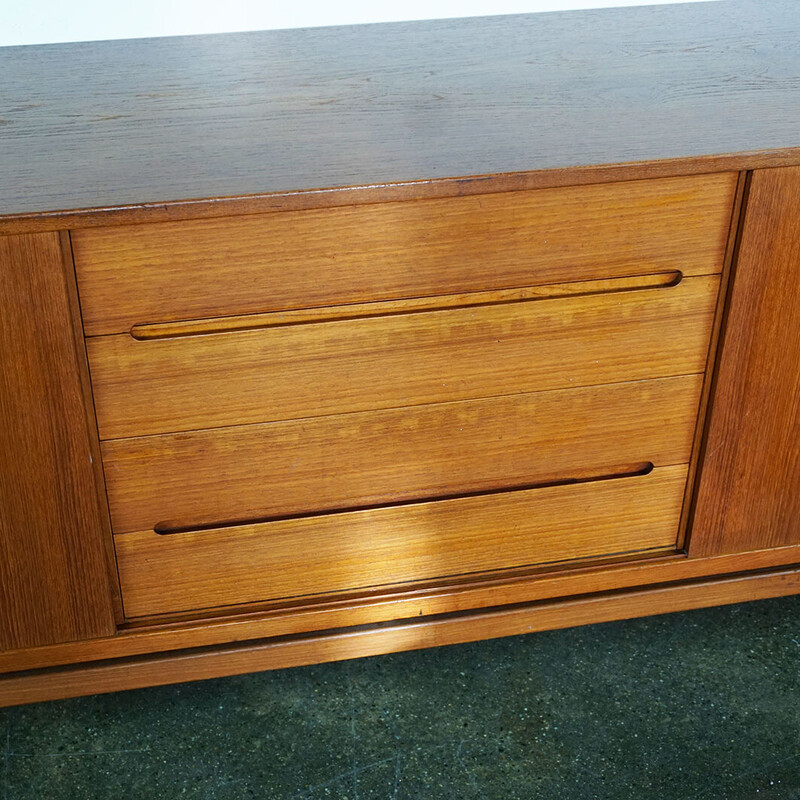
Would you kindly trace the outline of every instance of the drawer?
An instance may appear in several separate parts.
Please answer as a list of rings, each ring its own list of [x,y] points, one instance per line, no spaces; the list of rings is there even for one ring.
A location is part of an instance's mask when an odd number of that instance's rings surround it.
[[[77,230],[71,235],[86,335],[123,333],[140,324],[517,287],[676,270],[688,276],[720,272],[729,229],[737,176],[736,172],[652,180],[212,219]]]
[[[337,510],[342,511],[421,499],[428,500],[638,470],[650,462],[657,467],[689,463],[703,375],[686,376],[386,410],[106,441],[101,446],[114,533],[182,530]]]
[[[139,618],[298,597],[339,594],[565,561],[675,550],[736,179],[732,174],[220,219],[76,231],[73,240],[104,468],[126,617]]]
[[[666,285],[655,279],[650,288],[631,288],[627,279],[582,283],[583,293],[420,311],[195,335],[158,332],[159,338],[139,340],[127,333],[89,338],[87,344],[101,440],[464,400],[703,372],[719,285],[718,276],[685,278],[675,285],[670,272]]]
[[[650,474],[376,509],[370,509],[216,529],[160,535],[151,530],[116,536],[120,578],[126,615],[133,618],[284,598],[350,591],[480,572],[587,558],[674,549],[687,471],[685,465],[653,469]]]

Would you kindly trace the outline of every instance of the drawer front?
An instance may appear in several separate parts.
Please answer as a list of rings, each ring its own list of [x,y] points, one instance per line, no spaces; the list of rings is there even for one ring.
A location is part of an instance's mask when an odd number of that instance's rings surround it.
[[[724,174],[481,196],[79,231],[73,239],[107,488],[126,615],[133,618],[410,584],[571,560],[675,550],[737,176]]]
[[[193,528],[458,495],[629,471],[649,462],[657,467],[689,463],[702,380],[702,374],[679,377],[300,420],[107,441],[101,444],[114,532],[119,533]]]
[[[277,599],[346,591],[583,558],[673,549],[682,505],[686,466],[657,468],[647,475],[352,512],[161,536],[149,530],[115,537],[126,616],[137,617]]]
[[[101,439],[108,439],[480,398],[703,372],[720,279],[716,276],[684,278],[678,285],[523,301],[375,317],[262,328],[254,330],[138,340],[128,334],[94,337],[87,341]]]
[[[495,289],[676,270],[688,275],[713,274],[721,269],[729,227],[737,173],[698,176],[261,215],[79,230],[72,237],[86,335],[122,333],[139,324]]]

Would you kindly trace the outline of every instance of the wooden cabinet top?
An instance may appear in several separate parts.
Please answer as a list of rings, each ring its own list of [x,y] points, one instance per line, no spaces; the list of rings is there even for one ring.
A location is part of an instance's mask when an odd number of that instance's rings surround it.
[[[693,4],[327,28],[2,48],[0,53],[0,232],[121,220],[171,218],[188,206],[194,215],[217,214],[210,204],[179,203],[214,198],[244,198],[224,212],[262,209],[511,188],[602,179],[609,166],[635,163],[642,175],[800,163],[800,20],[796,0],[722,0]]]

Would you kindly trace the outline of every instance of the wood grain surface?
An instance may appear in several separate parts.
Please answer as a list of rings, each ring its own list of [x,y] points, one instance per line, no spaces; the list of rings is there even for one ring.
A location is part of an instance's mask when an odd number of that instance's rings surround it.
[[[705,367],[719,284],[717,276],[684,279],[678,286],[359,319],[139,342],[127,334],[91,338],[87,343],[101,440],[435,403],[703,372]]]
[[[0,664],[38,664],[268,636],[288,638],[1,679],[0,705],[425,646],[799,591],[796,568],[529,605],[532,599],[703,576],[715,570],[767,570],[800,559],[800,322],[794,302],[800,271],[800,166],[754,173],[723,332],[687,558],[656,556],[682,543],[662,536],[680,492],[654,493],[657,479],[687,474],[703,378],[681,324],[700,337],[692,302],[646,338],[653,350],[616,348],[614,335],[628,326],[629,297],[687,292],[702,282],[717,287],[738,169],[800,163],[800,21],[793,0],[740,0],[722,3],[0,50],[0,231],[74,227],[90,347],[100,347],[111,435],[158,434],[97,442],[88,399],[83,347],[75,337],[75,289],[64,269],[68,235],[0,237],[0,652]],[[564,329],[574,336],[582,313],[602,296],[421,312],[212,334],[132,341],[130,328],[253,317],[416,302],[420,297],[523,290],[547,283],[672,272],[691,275],[678,286],[622,294],[594,375],[587,339],[549,341],[549,352],[564,351],[542,383],[516,352],[517,373],[490,345],[526,321],[517,343],[529,352],[543,337],[522,311],[562,303]],[[129,564],[130,609],[141,628],[117,637],[106,553],[110,538],[97,498],[99,450],[105,458],[116,537]],[[561,567],[550,560],[609,557],[625,546],[653,556],[652,563]],[[358,393],[323,364],[333,331],[344,332],[338,364],[358,373]],[[651,474],[534,489],[533,485],[632,470],[652,462]],[[121,350],[122,336],[156,356],[157,376]],[[605,494],[644,485],[640,528],[627,514],[638,505]],[[290,398],[292,351],[314,383]],[[469,400],[488,371],[507,396]],[[189,613],[207,619],[173,625],[138,615]],[[234,603],[243,615],[226,619],[197,609]],[[408,388],[397,380],[403,356],[419,368]],[[297,406],[323,417],[266,422]],[[536,497],[554,505],[542,517],[521,511]],[[377,626],[312,636],[297,634],[338,625]],[[417,343],[392,354],[389,334]],[[440,614],[421,623],[389,623],[404,616]],[[291,592],[338,594],[283,601]],[[122,385],[130,377],[131,414],[128,419]],[[563,522],[558,532],[536,526],[544,518]],[[529,604],[474,613],[476,605]],[[513,536],[485,535],[512,521]],[[274,392],[264,386],[265,365],[276,376]],[[455,381],[473,364],[472,387]],[[564,388],[635,377],[649,380]]]
[[[116,537],[123,600],[127,618],[182,612],[194,609],[427,580],[452,575],[645,550],[675,550],[687,467],[677,466],[656,469],[645,475],[487,495],[227,528],[163,535],[148,530]]]
[[[589,563],[581,562],[469,576],[396,591],[390,589],[364,592],[344,597],[312,599],[302,604],[284,601],[237,608],[235,614],[199,614],[192,620],[153,619],[122,627],[117,636],[10,651],[0,652],[0,674],[86,661],[131,657],[136,655],[342,628],[501,606],[598,593],[702,579],[717,578],[757,571],[763,573],[800,565],[800,545],[705,558],[687,558],[685,554],[659,554]]]
[[[72,233],[85,329],[88,335],[126,332],[138,324],[515,287],[677,270],[687,275],[717,273],[721,269],[737,177],[734,172],[716,175],[383,204],[186,222],[90,229]]]
[[[685,551],[693,505],[697,490],[699,465],[707,427],[709,402],[717,361],[720,351],[720,334],[725,313],[732,271],[742,224],[746,188],[749,181],[749,173],[743,172],[739,174],[723,268],[721,274],[713,325],[711,331],[703,387],[695,430],[694,444],[687,477],[686,490],[678,540],[678,546]]]
[[[313,190],[327,187],[372,186],[473,175],[481,176],[586,165],[621,163],[797,148],[800,125],[800,25],[795,0],[734,0],[721,2],[411,23],[0,49],[2,157],[0,161],[0,214],[10,215],[68,209],[162,204],[166,201]]]
[[[401,299],[255,313],[229,316],[134,325],[129,332],[133,338],[142,341],[212,333],[252,330],[309,323],[370,318],[423,311],[439,310],[515,302],[525,300],[537,300],[671,286],[676,285],[683,277],[679,270],[640,275],[519,287],[506,289],[486,290]]]
[[[745,220],[731,295],[694,520],[689,552],[699,556],[800,543],[800,302],[800,167],[758,171],[752,175]]]
[[[232,675],[432,647],[686,610],[788,595],[800,592],[800,570],[796,568],[755,574],[672,584],[534,604],[513,606],[423,620],[408,620],[392,625],[369,626],[348,630],[329,631],[309,636],[295,636],[268,640],[101,662],[56,670],[12,675],[0,679],[0,706],[6,706]]]
[[[85,352],[77,352],[59,234],[0,236],[0,468],[0,651],[113,634],[115,625],[106,557],[107,521],[103,521],[93,467],[89,431],[81,373],[85,368]]]
[[[477,492],[574,477],[578,473],[609,474],[643,462],[664,466],[688,462],[703,375],[682,377],[389,410],[109,441],[101,443],[114,532],[123,533],[162,527],[188,527]]]

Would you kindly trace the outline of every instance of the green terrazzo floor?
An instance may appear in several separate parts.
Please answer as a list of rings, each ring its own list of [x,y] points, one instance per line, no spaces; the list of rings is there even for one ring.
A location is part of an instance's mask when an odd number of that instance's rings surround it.
[[[224,798],[382,800],[419,798],[446,800],[630,798],[658,800],[800,798],[800,596],[341,663],[0,710],[0,796],[5,800]]]

